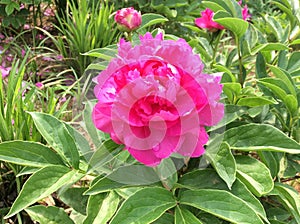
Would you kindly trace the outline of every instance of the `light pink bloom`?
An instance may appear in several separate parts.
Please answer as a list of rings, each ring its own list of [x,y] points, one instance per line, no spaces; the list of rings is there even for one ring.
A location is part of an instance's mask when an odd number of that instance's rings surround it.
[[[201,12],[201,17],[195,19],[195,23],[198,27],[206,29],[212,32],[219,30],[221,30],[225,28],[221,25],[213,21],[214,12],[210,9],[208,8]]]
[[[22,57],[24,57],[26,53],[27,52],[23,49],[21,49],[21,53]]]
[[[32,28],[31,27],[29,24],[24,24],[23,28],[24,30],[28,30]]]
[[[4,36],[1,32],[0,34],[0,39],[5,39],[5,34]]]
[[[58,61],[62,61],[63,60],[63,56],[61,55],[57,55],[56,58]]]
[[[224,106],[219,102],[222,86],[218,77],[202,73],[203,65],[199,56],[193,53],[192,49],[184,39],[174,40],[163,40],[162,34],[158,34],[154,39],[150,33],[140,37],[140,44],[134,46],[122,39],[119,44],[117,57],[110,62],[106,70],[102,71],[95,79],[97,84],[94,91],[98,101],[93,110],[92,117],[95,126],[102,131],[109,133],[112,139],[119,144],[124,144],[129,153],[140,162],[150,166],[155,166],[175,152],[185,156],[198,157],[204,153],[204,145],[209,139],[204,127],[213,125],[220,121],[224,112]]]
[[[124,8],[117,11],[115,16],[114,18],[120,29],[120,30],[129,32],[130,31],[136,30],[141,24],[142,22],[141,13],[137,11],[132,7],[128,7],[130,8]]]

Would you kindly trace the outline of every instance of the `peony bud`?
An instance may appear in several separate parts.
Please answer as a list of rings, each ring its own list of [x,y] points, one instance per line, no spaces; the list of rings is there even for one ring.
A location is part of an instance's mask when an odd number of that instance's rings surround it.
[[[118,24],[118,28],[122,31],[130,32],[135,30],[140,26],[142,21],[141,14],[141,13],[137,11],[132,7],[128,7],[130,8],[124,8],[117,11],[115,16],[114,18],[117,24]]]

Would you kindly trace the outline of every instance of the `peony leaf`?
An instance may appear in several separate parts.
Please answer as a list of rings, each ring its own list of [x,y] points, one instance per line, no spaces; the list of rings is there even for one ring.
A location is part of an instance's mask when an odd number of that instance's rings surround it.
[[[175,224],[202,224],[202,223],[193,213],[186,209],[182,208],[181,208],[178,206],[176,206],[175,211]]]
[[[117,194],[112,191],[107,193],[101,194],[93,195],[89,197],[87,209],[87,216],[83,223],[84,224],[89,224],[106,223],[108,222],[116,211],[118,207],[119,203],[119,198]]]
[[[200,189],[196,190],[189,190],[183,191],[180,197],[180,204],[192,206],[209,213],[214,215],[220,218],[236,224],[242,223],[247,224],[263,224],[263,222],[252,208],[246,203],[241,199],[228,192],[223,190],[207,189]]]
[[[36,221],[42,224],[50,223],[53,224],[74,224],[74,222],[72,220],[62,208],[60,208],[52,206],[48,206],[36,205],[37,206],[30,207],[24,210],[28,213],[32,220]]]
[[[218,18],[213,20],[231,31],[238,37],[240,37],[245,34],[246,31],[248,27],[249,23],[245,21],[242,19],[229,17],[223,18],[219,18],[217,17],[219,12],[215,14],[214,18]]]
[[[176,206],[176,201],[171,192],[163,188],[149,187],[151,188],[145,188],[137,192],[129,197],[122,205],[113,218],[110,223],[112,224],[116,224],[123,223],[121,224],[142,223],[150,223],[155,220],[159,218],[164,212],[173,207]]]
[[[295,154],[300,154],[300,144],[290,138],[278,129],[270,125],[264,124],[249,124],[243,125],[238,127],[232,128],[226,131],[224,136],[224,140],[229,144],[231,149],[246,151],[253,151],[258,150],[269,151],[284,152]]]
[[[66,160],[70,165],[76,169],[80,168],[79,167],[79,155],[78,151],[77,146],[74,139],[69,132],[64,123],[53,116],[48,114],[41,113],[35,112],[28,112],[32,117],[37,128],[42,135],[46,140],[50,146],[54,148],[60,156]]]
[[[229,189],[230,189],[236,178],[236,166],[235,161],[230,149],[229,145],[225,142],[224,142],[219,146],[221,147],[214,147],[213,145],[209,144],[208,143],[207,149],[205,155],[210,163],[211,163],[219,175],[226,183]]]
[[[14,202],[9,212],[5,218],[8,218],[16,214],[27,207],[36,202],[46,197],[64,185],[76,181],[79,176],[76,170],[71,170],[64,166],[56,166],[47,166],[39,170],[32,175],[30,177],[25,183],[20,193],[17,198]]]
[[[13,141],[9,142],[4,142],[0,144],[0,160],[16,164],[25,166],[40,167],[44,167],[50,165],[64,165],[62,159],[54,152],[46,146],[39,143],[34,142],[18,141]]]
[[[137,32],[139,32],[144,29],[148,27],[156,24],[161,23],[168,21],[168,19],[161,15],[152,13],[146,13],[142,15],[142,21],[141,28],[140,26],[137,30]]]
[[[274,186],[273,180],[269,169],[263,163],[256,159],[249,156],[236,156],[235,159],[236,159],[237,167],[237,176],[248,188],[252,193],[259,197],[266,194],[272,190]]]

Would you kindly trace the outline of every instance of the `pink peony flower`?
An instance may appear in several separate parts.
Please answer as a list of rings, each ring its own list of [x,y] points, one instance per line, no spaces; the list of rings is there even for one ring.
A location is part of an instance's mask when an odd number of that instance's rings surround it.
[[[214,12],[210,9],[208,8],[201,12],[201,17],[195,19],[195,23],[198,27],[206,29],[212,32],[216,32],[215,31],[224,29],[225,28],[221,25],[213,21]]]
[[[209,139],[204,127],[213,125],[219,122],[223,116],[224,106],[219,101],[222,88],[219,77],[202,73],[203,65],[198,55],[194,54],[191,48],[183,38],[176,41],[170,40],[163,40],[162,34],[158,34],[154,39],[150,33],[140,36],[140,44],[134,46],[122,39],[119,44],[117,57],[110,62],[106,70],[102,71],[95,79],[97,83],[94,92],[98,100],[93,110],[92,117],[95,126],[102,131],[107,132],[116,143],[123,144],[132,156],[142,163],[149,166],[155,166],[175,152],[187,157],[198,157],[204,153],[204,146]]]
[[[120,30],[129,32],[132,31],[136,30],[141,24],[142,22],[141,13],[137,11],[132,7],[128,7],[130,8],[124,8],[120,10],[117,11],[115,16],[114,18]]]

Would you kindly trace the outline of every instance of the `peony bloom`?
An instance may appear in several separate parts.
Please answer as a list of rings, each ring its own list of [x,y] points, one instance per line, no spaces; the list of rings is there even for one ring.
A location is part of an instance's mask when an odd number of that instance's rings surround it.
[[[141,13],[137,11],[132,7],[128,7],[130,8],[124,8],[117,11],[115,16],[114,18],[120,30],[129,32],[132,31],[136,30],[141,24],[142,22]]]
[[[213,21],[214,12],[210,9],[208,8],[201,12],[201,17],[195,19],[195,23],[198,27],[206,29],[212,32],[216,32],[215,31],[224,29],[224,27],[217,23]]]
[[[204,127],[214,125],[220,121],[224,112],[224,106],[219,101],[222,88],[219,77],[202,73],[203,65],[198,55],[194,54],[191,48],[183,38],[176,41],[170,40],[163,40],[162,34],[158,34],[154,39],[150,33],[140,36],[140,44],[134,46],[122,39],[119,44],[117,57],[111,60],[107,68],[95,78],[96,84],[94,91],[98,101],[93,110],[92,117],[95,126],[102,131],[107,132],[116,143],[123,144],[132,156],[142,163],[149,166],[156,166],[165,158],[169,157],[173,153],[178,153],[184,156],[193,157],[198,157],[204,153],[204,146],[209,139]]]

